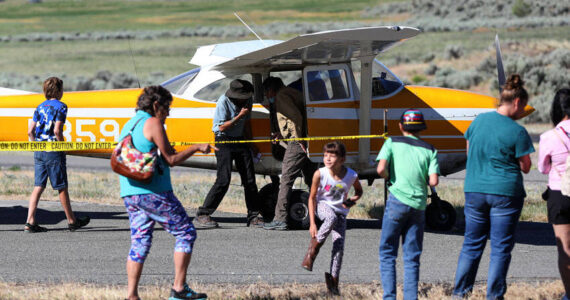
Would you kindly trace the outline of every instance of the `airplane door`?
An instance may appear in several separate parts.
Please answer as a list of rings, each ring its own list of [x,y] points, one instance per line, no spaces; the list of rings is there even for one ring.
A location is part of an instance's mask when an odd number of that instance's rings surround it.
[[[351,68],[346,64],[324,65],[306,67],[303,72],[303,92],[305,100],[307,125],[307,137],[336,136],[345,136],[358,135],[359,129],[358,115],[359,103],[359,96]],[[308,153],[312,162],[322,162],[323,156],[322,150],[324,145],[336,139],[328,139],[326,140],[316,140],[308,142]],[[347,147],[347,162],[356,161],[358,153],[358,139],[340,140]]]

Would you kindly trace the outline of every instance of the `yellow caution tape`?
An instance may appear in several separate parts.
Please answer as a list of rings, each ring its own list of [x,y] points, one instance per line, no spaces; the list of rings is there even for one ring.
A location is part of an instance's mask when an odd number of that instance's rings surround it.
[[[78,151],[101,150],[113,149],[117,144],[117,142],[41,142],[19,141],[0,141],[0,152],[5,151]],[[287,142],[296,141],[311,141],[334,140],[341,140],[383,138],[387,139],[387,133],[379,135],[363,135],[341,136],[332,136],[310,137],[301,138],[273,139],[235,140],[237,141],[215,141],[193,142],[171,142],[171,146],[189,146],[197,144],[228,144],[251,143],[255,143],[278,142],[283,141]]]
[[[100,149],[112,149],[118,144],[115,142],[30,142],[28,141],[24,142],[19,142],[11,141],[9,142],[0,142],[0,151],[71,151],[99,150]]]

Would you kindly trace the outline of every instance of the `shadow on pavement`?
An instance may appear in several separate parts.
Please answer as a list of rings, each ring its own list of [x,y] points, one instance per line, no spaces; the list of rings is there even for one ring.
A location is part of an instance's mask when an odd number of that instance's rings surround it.
[[[0,207],[0,225],[19,224],[25,224],[27,218],[28,208],[21,206],[14,206],[10,207]],[[59,211],[52,211],[38,208],[36,214],[36,218],[39,224],[46,225],[53,225],[67,219],[66,218],[63,210]],[[75,216],[82,216],[86,215],[90,216],[92,220],[97,219],[128,219],[128,216],[123,212],[102,212],[86,211],[74,210]]]
[[[523,221],[518,224],[515,236],[515,242],[519,244],[524,244],[542,246],[555,246],[556,244],[552,226],[551,224],[540,222],[529,222]],[[452,230],[447,232],[430,230],[426,228],[426,232],[441,234],[464,236],[465,223],[460,223],[458,222]]]
[[[556,244],[554,235],[552,225],[548,223],[536,222],[519,222],[517,229],[516,238],[516,243],[525,244],[547,246],[555,246]]]
[[[381,220],[375,219],[347,219],[347,229],[381,229]],[[246,217],[214,217],[213,215],[212,219],[219,223],[235,223],[239,224],[240,223],[246,225]]]
[[[381,229],[381,220],[377,219],[348,219],[347,222],[347,229]]]

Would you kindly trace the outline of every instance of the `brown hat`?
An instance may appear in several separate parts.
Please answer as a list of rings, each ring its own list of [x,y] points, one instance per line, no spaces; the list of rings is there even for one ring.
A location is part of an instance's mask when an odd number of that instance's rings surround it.
[[[253,85],[247,81],[239,79],[235,79],[230,84],[230,88],[226,91],[225,95],[229,98],[240,99],[248,99],[252,97],[253,93]]]

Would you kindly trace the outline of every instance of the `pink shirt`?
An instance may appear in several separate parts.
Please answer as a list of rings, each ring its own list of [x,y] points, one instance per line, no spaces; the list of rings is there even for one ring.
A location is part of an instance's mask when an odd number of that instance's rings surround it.
[[[565,169],[566,158],[569,154],[567,149],[570,149],[570,137],[566,136],[560,128],[561,126],[570,135],[570,120],[560,122],[554,129],[546,131],[540,136],[538,164],[538,169],[541,173],[550,175],[549,176],[548,186],[553,190],[560,190],[560,174],[564,173]],[[564,139],[564,145],[561,141],[560,138]],[[560,137],[557,136],[557,132]]]

